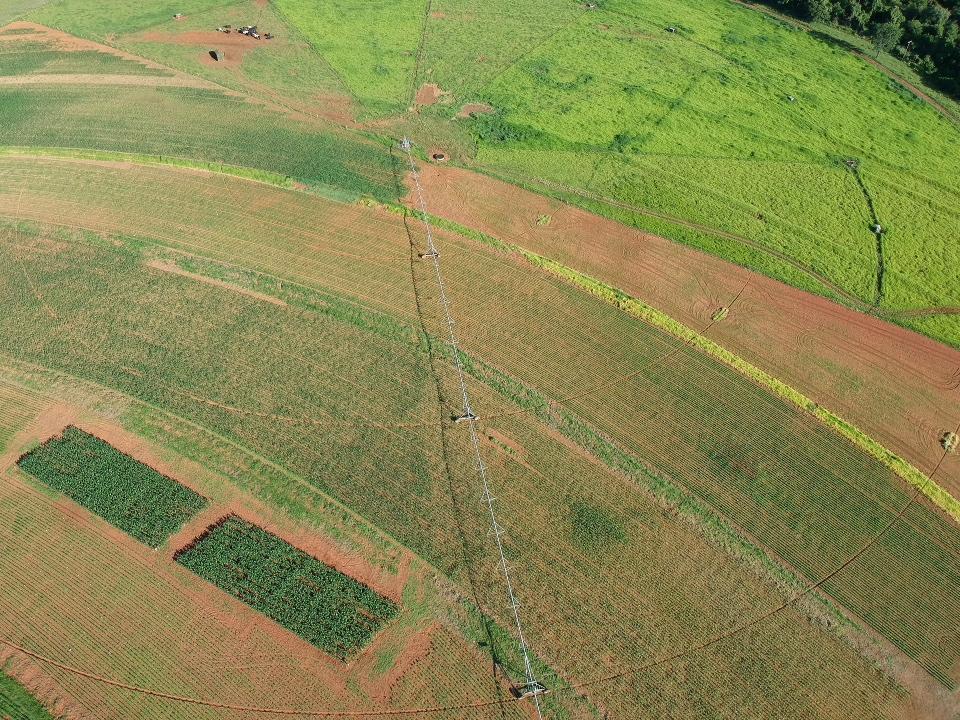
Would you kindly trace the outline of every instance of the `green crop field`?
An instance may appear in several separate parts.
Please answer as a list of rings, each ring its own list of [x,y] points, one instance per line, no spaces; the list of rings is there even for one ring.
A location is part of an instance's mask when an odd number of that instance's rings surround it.
[[[52,720],[51,716],[22,686],[2,672],[0,672],[0,716],[6,720]]]
[[[488,1],[129,0],[22,2],[0,19],[39,23],[0,30],[0,578],[0,661],[23,662],[55,711],[107,720],[150,720],[337,713],[454,714],[473,720],[537,717],[532,699],[515,697],[531,674],[545,683],[542,718],[954,719],[960,675],[960,465],[949,440],[960,422],[959,130],[950,101],[900,82],[860,53],[869,41],[784,20],[728,0]],[[243,37],[235,29],[251,23],[272,38]]]
[[[148,67],[142,64],[112,55],[94,51],[84,51],[62,52],[44,42],[31,43],[18,41],[9,48],[0,43],[0,76],[30,75],[35,73],[46,74],[64,74],[77,73],[158,75],[162,76],[171,75],[171,71]]]
[[[72,426],[19,459],[18,465],[25,471],[151,547],[158,547],[187,520],[205,505],[200,495],[114,448],[103,440]]]
[[[175,555],[178,562],[322,649],[343,660],[364,646],[384,623],[396,614],[396,605],[369,588],[260,528],[237,517],[227,517]]]

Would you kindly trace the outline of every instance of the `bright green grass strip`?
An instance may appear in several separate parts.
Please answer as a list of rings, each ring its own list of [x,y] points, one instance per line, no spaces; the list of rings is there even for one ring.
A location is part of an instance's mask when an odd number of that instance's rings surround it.
[[[52,720],[52,716],[19,684],[11,678],[0,672],[0,717],[4,720]]]
[[[396,614],[397,606],[368,587],[260,528],[231,515],[203,534],[195,543],[176,555],[178,562],[326,652],[343,659],[366,644],[379,628]]]
[[[70,425],[61,436],[55,437],[21,458],[17,463],[21,468],[47,485],[61,492],[122,530],[151,547],[158,547],[207,503],[203,497],[118,450],[102,440]]]
[[[954,519],[960,522],[960,502],[928,476],[861,430],[832,412],[818,405],[802,393],[671,317],[622,291],[550,259],[440,218],[432,217],[431,221],[435,224],[489,245],[499,250],[518,254],[530,263],[609,303],[717,359],[751,379],[777,396],[808,412],[884,465],[923,494]]]

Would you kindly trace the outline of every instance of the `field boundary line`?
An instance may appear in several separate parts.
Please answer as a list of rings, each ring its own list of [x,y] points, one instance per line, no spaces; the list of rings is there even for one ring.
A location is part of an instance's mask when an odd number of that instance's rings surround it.
[[[411,81],[411,86],[408,94],[407,103],[408,108],[413,108],[415,104],[415,100],[417,92],[417,84],[420,72],[424,50],[426,45],[429,21],[432,10],[433,0],[426,0],[424,7],[424,11],[423,16]]]
[[[877,267],[875,281],[875,297],[874,304],[878,309],[883,300],[885,291],[884,283],[885,269],[886,265],[884,239],[883,241],[884,230],[877,213],[875,202],[862,177],[859,161],[855,160],[848,160],[844,163],[850,174],[852,174],[859,188],[866,203],[872,223],[871,231],[875,238],[875,247]]]
[[[519,256],[527,262],[568,283],[665,332],[721,362],[780,398],[809,414],[885,466],[914,488],[923,488],[923,494],[955,521],[960,524],[960,501],[920,470],[859,428],[831,411],[821,406],[796,389],[771,375],[695,330],[626,292],[560,263],[518,246],[439,218],[433,218],[438,225],[470,239]]]

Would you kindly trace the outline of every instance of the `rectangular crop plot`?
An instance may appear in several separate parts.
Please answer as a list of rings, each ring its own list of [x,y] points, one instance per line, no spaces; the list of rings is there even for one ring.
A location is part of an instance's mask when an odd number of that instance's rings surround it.
[[[121,452],[106,442],[73,426],[69,426],[63,432],[20,458],[18,464],[22,469],[150,547],[158,547],[207,503],[203,497],[150,467]]]
[[[280,538],[235,516],[228,516],[210,528],[176,556],[178,562],[326,652],[342,660],[366,644],[379,628],[397,612],[397,606],[368,587],[289,544]]]

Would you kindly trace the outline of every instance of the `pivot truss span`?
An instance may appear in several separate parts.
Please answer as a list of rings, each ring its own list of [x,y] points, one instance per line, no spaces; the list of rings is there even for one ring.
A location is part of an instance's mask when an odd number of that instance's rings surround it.
[[[509,608],[512,612],[525,674],[524,684],[517,689],[521,697],[533,698],[537,716],[542,720],[542,710],[540,700],[546,689],[537,678],[533,668],[528,644],[524,633],[519,611],[519,604],[505,555],[502,537],[505,531],[498,521],[486,466],[482,458],[477,428],[478,418],[472,407],[466,386],[465,373],[454,328],[450,304],[440,267],[440,254],[434,240],[418,171],[411,152],[412,144],[408,138],[404,138],[400,146],[407,155],[418,199],[419,208],[427,239],[427,251],[420,255],[422,259],[432,262],[439,291],[439,298],[447,333],[446,341],[451,349],[457,374],[462,404],[462,412],[456,422],[468,425],[477,472],[482,484],[482,499],[488,511],[492,534],[498,555],[499,568],[504,580]]]

